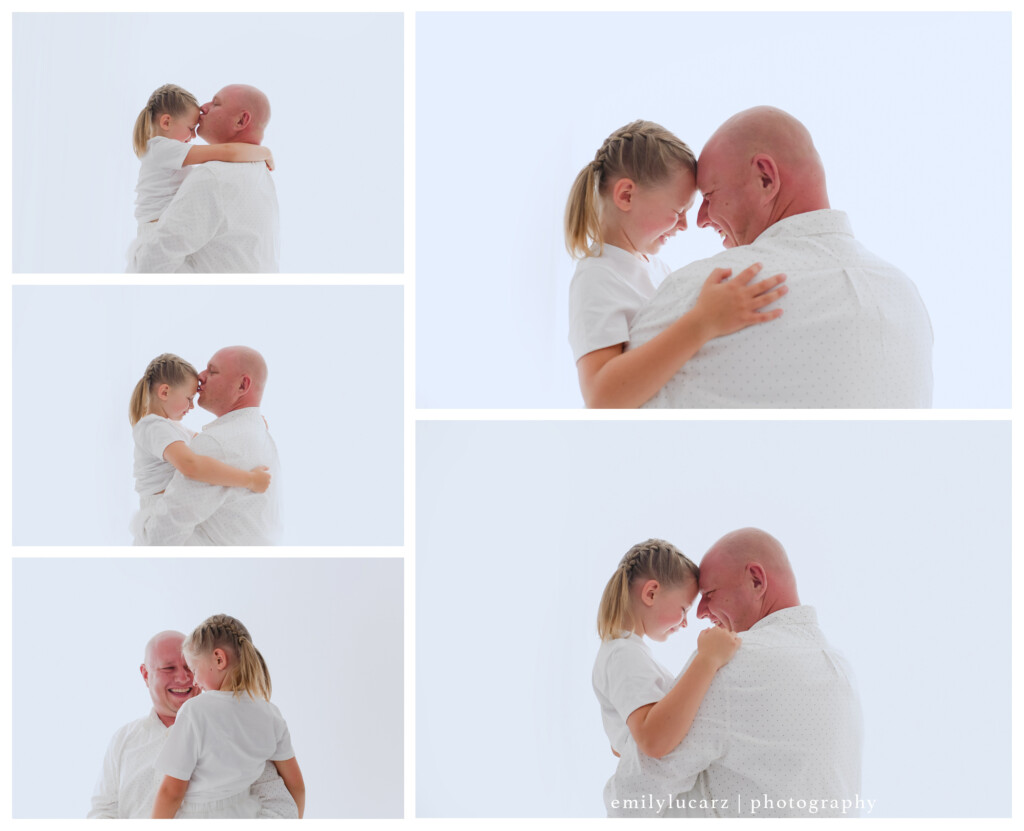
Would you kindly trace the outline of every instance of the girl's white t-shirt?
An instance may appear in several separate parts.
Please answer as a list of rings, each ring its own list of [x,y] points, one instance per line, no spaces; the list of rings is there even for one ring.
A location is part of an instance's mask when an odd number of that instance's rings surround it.
[[[148,414],[133,426],[133,438],[135,443],[134,462],[135,490],[139,493],[145,495],[157,494],[165,490],[173,477],[176,468],[164,459],[163,454],[167,446],[176,441],[183,441],[188,445],[194,434],[181,423],[155,414]]]
[[[276,706],[260,698],[254,699],[242,691],[237,698],[233,692],[211,690],[185,702],[179,710],[174,723],[155,763],[155,770],[159,776],[169,775],[177,779],[190,781],[184,801],[198,803],[224,799],[247,791],[263,772],[267,761],[283,761],[294,757],[287,725]]]
[[[661,700],[675,684],[676,678],[656,661],[641,636],[632,634],[627,637],[603,642],[599,650],[593,673],[593,686],[601,706],[604,727],[612,746],[619,755],[615,773],[605,785],[603,796],[609,817],[657,816],[660,808],[656,801],[670,793],[677,778],[671,756],[666,760],[653,759],[641,753],[626,724],[628,717],[638,708]]]
[[[604,727],[613,748],[621,755],[631,735],[625,721],[637,708],[660,701],[675,684],[675,677],[655,660],[643,637],[635,634],[602,642],[593,669],[593,687],[600,704]]]
[[[650,257],[647,262],[616,246],[604,244],[601,255],[585,257],[578,262],[569,290],[569,338],[575,360],[595,350],[627,342],[629,338],[629,326],[637,311],[654,295],[657,286],[670,272],[668,266],[656,257]]]
[[[189,171],[182,165],[191,147],[191,144],[160,136],[155,136],[148,141],[146,152],[141,158],[141,164],[136,191],[136,203],[135,216],[138,222],[145,223],[158,219],[174,197]]]

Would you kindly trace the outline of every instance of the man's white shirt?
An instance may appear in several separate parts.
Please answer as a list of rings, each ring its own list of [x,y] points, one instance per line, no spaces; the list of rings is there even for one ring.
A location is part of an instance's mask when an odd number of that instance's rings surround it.
[[[177,471],[162,497],[156,501],[143,529],[143,543],[149,545],[277,545],[280,534],[280,515],[278,495],[280,488],[280,465],[276,446],[257,407],[249,407],[229,412],[203,427],[203,431],[193,439],[190,447],[195,453],[211,457],[243,470],[266,464],[273,479],[266,493],[258,494],[245,488],[216,486],[188,479]]]
[[[626,784],[630,793],[650,793],[652,798],[636,815],[659,813],[665,816],[857,816],[861,803],[862,714],[853,674],[843,656],[830,646],[819,627],[813,607],[798,606],[771,613],[741,634],[742,644],[732,660],[717,672],[686,737],[677,748],[660,760],[641,755],[635,781]]]
[[[930,320],[916,287],[902,272],[864,248],[854,238],[845,212],[821,210],[791,216],[769,227],[750,245],[737,247],[670,273],[651,300],[632,318],[628,350],[644,344],[693,307],[705,280],[715,268],[728,267],[736,274],[756,262],[764,264],[758,280],[784,271],[790,293],[768,308],[784,308],[782,317],[707,342],[644,407],[661,408],[919,408],[932,406],[932,334]]]
[[[275,273],[279,271],[280,248],[279,209],[272,175],[263,161],[248,163],[209,162],[193,167],[170,204],[153,227],[140,241],[128,270],[137,273]]]
[[[105,755],[101,774],[96,785],[88,818],[151,818],[155,798],[162,778],[157,775],[154,764],[172,728],[165,727],[153,709],[147,717],[129,723],[115,733]],[[297,809],[283,782],[269,762],[263,774],[254,784],[252,792],[260,804],[259,816],[265,818],[297,818]]]

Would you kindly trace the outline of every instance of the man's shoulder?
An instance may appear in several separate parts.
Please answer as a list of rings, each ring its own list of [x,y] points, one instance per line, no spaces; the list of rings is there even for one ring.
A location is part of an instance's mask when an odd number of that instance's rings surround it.
[[[215,457],[222,460],[235,454],[248,452],[264,446],[264,439],[270,438],[266,423],[257,408],[245,408],[245,411],[236,411],[227,414],[208,424],[204,428],[192,441],[190,445],[194,452]]]
[[[254,430],[267,431],[267,426],[258,408],[254,407],[247,407],[240,410],[231,411],[219,417],[205,426],[201,435],[206,435],[221,439],[228,440],[232,437],[244,435]]]
[[[180,187],[192,189],[210,187],[217,187],[232,183],[251,181],[258,181],[271,175],[264,163],[237,163],[217,161],[211,161],[189,167],[190,174]]]
[[[758,261],[758,256],[751,246],[744,246],[739,248],[726,250],[705,258],[697,260],[670,272],[662,282],[655,297],[655,302],[658,297],[693,284],[695,278],[699,279],[699,286],[717,268],[731,268],[734,275]]]
[[[131,743],[135,740],[159,733],[164,727],[152,712],[145,716],[126,723],[116,730],[111,739],[111,746],[123,746]]]
[[[262,180],[270,178],[271,174],[264,162],[233,162],[211,161],[193,167],[204,172],[207,177],[220,182],[242,182],[252,180]]]

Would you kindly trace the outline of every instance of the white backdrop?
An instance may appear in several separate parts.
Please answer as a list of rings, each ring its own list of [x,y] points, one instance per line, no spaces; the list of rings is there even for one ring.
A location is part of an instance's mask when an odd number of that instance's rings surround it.
[[[261,408],[277,445],[283,469],[278,480],[284,523],[284,545],[401,545],[403,540],[403,300],[401,287],[116,287],[17,287],[13,289],[13,473],[14,543],[18,545],[131,545],[128,522],[139,504],[132,475],[133,441],[127,416],[130,394],[151,359],[162,352],[175,352],[202,369],[217,349],[239,343],[259,349],[268,363],[269,377]],[[214,416],[196,407],[182,422],[196,432]]]
[[[165,83],[177,83],[205,103],[221,88],[232,83],[249,83],[265,91],[272,104],[272,119],[263,140],[275,157],[274,179],[281,213],[281,272],[397,273],[403,271],[403,23],[401,14],[14,14],[13,22],[14,272],[123,272],[124,254],[135,235],[134,194],[139,164],[131,148],[131,128],[153,90]]]
[[[824,633],[848,657],[858,679],[865,725],[862,795],[877,800],[872,817],[1010,816],[1010,424],[995,422],[610,422],[420,423],[417,442],[417,814],[421,816],[603,816],[602,787],[615,768],[590,681],[598,643],[595,623],[599,594],[628,547],[651,536],[671,540],[696,561],[724,532],[753,524],[777,535],[791,556],[802,602],[816,607]],[[681,670],[706,622],[692,619],[689,628],[652,648],[668,669]]]
[[[935,335],[935,407],[1000,408],[1010,407],[1010,14],[692,13],[664,14],[542,14],[421,14],[417,16],[417,401],[420,407],[459,408],[582,407],[568,336],[567,290],[574,266],[563,245],[562,216],[570,184],[610,132],[638,117],[660,122],[697,150],[730,115],[757,104],[774,104],[806,123],[825,162],[832,207],[848,212],[857,238],[874,252],[899,266],[915,281],[930,313]],[[663,248],[662,259],[675,268],[722,250],[717,233],[695,228],[696,207],[689,213],[691,228]]]
[[[146,715],[152,705],[139,670],[147,640],[163,629],[191,630],[211,614],[230,613],[245,623],[270,668],[274,701],[287,721],[307,789],[306,817],[402,817],[403,799],[403,567],[401,559],[36,559],[13,560],[13,812],[14,817],[85,817],[110,737],[123,724]]]

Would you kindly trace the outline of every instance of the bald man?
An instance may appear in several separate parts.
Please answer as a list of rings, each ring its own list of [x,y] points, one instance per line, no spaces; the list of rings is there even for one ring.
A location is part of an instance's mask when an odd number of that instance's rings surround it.
[[[782,544],[760,529],[746,528],[727,534],[707,551],[700,564],[698,617],[742,635],[742,644],[732,660],[718,671],[682,744],[662,759],[641,758],[644,785],[653,795],[646,806],[618,806],[619,815],[659,813],[664,816],[696,816],[837,817],[870,814],[874,803],[861,794],[861,708],[851,672],[844,658],[829,645],[818,625],[814,608],[800,604],[795,577]],[[630,786],[631,793],[646,792]]]
[[[153,636],[146,646],[140,671],[148,690],[153,707],[149,715],[125,725],[117,731],[111,741],[104,759],[103,769],[94,792],[88,818],[150,818],[161,777],[155,772],[155,762],[183,702],[201,693],[180,651],[186,636],[176,631],[163,631]],[[297,808],[275,768],[269,761],[263,773],[250,789],[250,795],[259,803],[258,818],[298,818]]]
[[[208,162],[187,168],[188,174],[171,203],[157,222],[155,231],[141,243],[127,271],[141,273],[274,273],[279,271],[279,214],[275,186],[265,162],[249,163]],[[265,94],[251,86],[236,84],[221,89],[212,100],[201,106],[197,134],[209,144],[237,142],[261,145],[270,116],[270,104]]]
[[[915,285],[898,269],[874,255],[855,240],[846,214],[830,208],[823,165],[807,129],[791,115],[773,107],[756,107],[731,117],[709,138],[698,160],[697,185],[703,196],[696,225],[718,232],[726,251],[671,273],[631,322],[628,346],[631,350],[647,342],[692,308],[708,274],[715,268],[731,268],[734,275],[756,262],[763,264],[762,277],[785,272],[789,293],[765,310],[782,308],[782,317],[709,342],[644,406],[654,408],[916,408],[932,406],[932,334],[929,318]]]
[[[228,488],[187,479],[177,471],[143,529],[141,543],[145,545],[272,545],[278,542],[280,521],[278,501],[280,464],[276,447],[259,409],[267,380],[267,366],[260,352],[245,346],[234,346],[219,350],[199,375],[198,405],[219,417],[192,440],[190,447],[195,453],[213,457],[233,466],[247,465],[246,470],[266,465],[272,477],[268,491],[258,494],[243,488]]]

